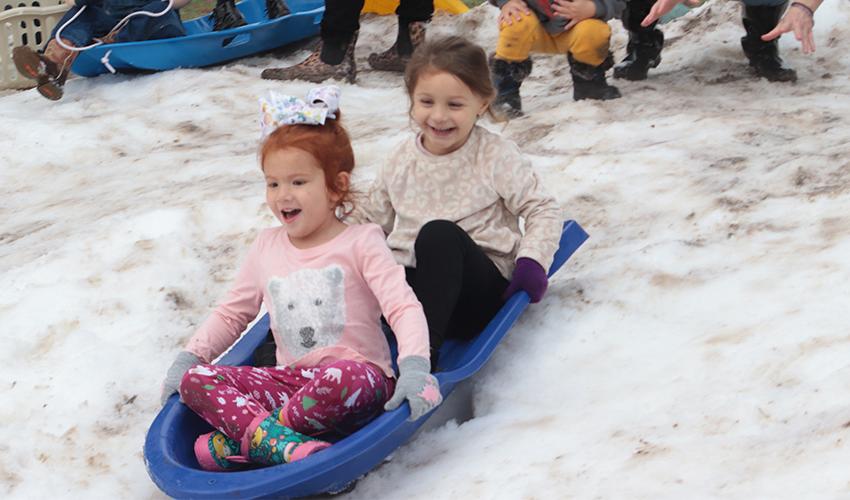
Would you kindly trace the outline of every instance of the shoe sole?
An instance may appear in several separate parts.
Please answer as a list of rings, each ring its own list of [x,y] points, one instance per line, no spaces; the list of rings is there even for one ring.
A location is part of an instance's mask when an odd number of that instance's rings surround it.
[[[50,100],[55,101],[60,100],[64,94],[62,87],[55,82],[46,77],[45,76],[44,80],[40,79],[36,90],[44,97]]]
[[[25,46],[13,48],[12,56],[15,66],[20,74],[30,79],[37,80],[43,77],[47,77],[44,64],[41,60],[38,54],[29,47]]]

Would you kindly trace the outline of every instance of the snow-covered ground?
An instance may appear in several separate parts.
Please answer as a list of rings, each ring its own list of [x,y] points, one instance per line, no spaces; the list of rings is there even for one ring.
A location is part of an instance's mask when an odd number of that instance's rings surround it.
[[[579,221],[592,236],[555,279],[545,300],[528,311],[472,383],[474,418],[421,433],[343,498],[655,499],[659,498],[822,499],[849,498],[850,380],[850,124],[850,1],[828,0],[816,15],[817,54],[804,57],[792,36],[782,37],[782,54],[800,75],[797,85],[771,83],[751,77],[738,41],[742,33],[737,2],[711,0],[707,5],[667,25],[664,60],[645,82],[616,82],[625,97],[611,102],[575,102],[564,57],[537,56],[533,75],[522,89],[528,116],[496,127],[521,145],[564,208],[565,216]],[[173,357],[227,289],[239,261],[258,230],[276,223],[263,205],[264,188],[257,162],[257,96],[269,89],[304,96],[310,84],[263,82],[261,68],[303,59],[309,46],[283,52],[282,62],[269,55],[210,69],[72,80],[62,101],[52,104],[31,91],[0,97],[0,455],[0,494],[5,498],[161,498],[146,473],[141,450],[146,429],[158,410],[160,382]],[[362,70],[356,86],[344,85],[342,107],[355,145],[360,179],[368,178],[397,142],[411,134],[400,77],[365,70],[367,54],[390,45],[394,18],[365,18],[357,55]],[[485,6],[459,17],[437,16],[430,34],[465,33],[486,47],[494,47],[496,10]],[[616,54],[621,57],[626,35],[614,22]]]

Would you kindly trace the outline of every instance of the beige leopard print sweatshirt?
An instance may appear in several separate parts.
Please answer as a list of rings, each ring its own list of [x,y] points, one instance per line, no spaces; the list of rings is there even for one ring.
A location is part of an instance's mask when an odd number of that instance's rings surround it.
[[[385,163],[368,189],[355,191],[354,210],[345,221],[351,223],[373,222],[379,224],[387,235],[387,242],[399,264],[415,268],[414,242],[421,227],[431,220],[440,219],[453,221],[466,231],[493,261],[504,277],[510,279],[517,257],[533,258],[548,270],[558,245],[564,218],[560,206],[543,188],[538,177],[515,143],[476,125],[468,140],[461,148],[447,155],[437,156],[425,151],[419,136],[402,144]],[[524,235],[520,230],[520,218],[524,219]]]

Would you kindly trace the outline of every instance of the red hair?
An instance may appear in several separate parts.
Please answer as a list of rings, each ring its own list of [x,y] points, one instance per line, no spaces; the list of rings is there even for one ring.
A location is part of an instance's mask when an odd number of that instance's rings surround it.
[[[260,148],[260,166],[263,168],[265,158],[272,152],[290,148],[298,149],[307,153],[314,157],[323,169],[326,186],[329,191],[340,197],[339,205],[350,204],[351,191],[349,185],[341,186],[335,183],[339,173],[345,172],[350,174],[354,167],[354,155],[349,137],[345,129],[340,123],[341,113],[337,110],[335,119],[327,119],[324,125],[311,125],[301,124],[280,126],[265,139]]]

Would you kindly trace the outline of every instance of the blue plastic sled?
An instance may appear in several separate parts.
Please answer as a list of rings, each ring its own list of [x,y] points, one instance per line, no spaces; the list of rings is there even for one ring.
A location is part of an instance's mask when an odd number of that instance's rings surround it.
[[[371,470],[408,439],[426,420],[427,416],[409,423],[409,406],[404,404],[395,410],[384,413],[355,433],[336,442],[329,448],[294,463],[237,472],[208,472],[200,469],[194,455],[193,444],[196,437],[213,429],[177,399],[176,395],[170,398],[150,427],[144,446],[145,461],[149,474],[157,486],[168,495],[178,498],[251,498],[261,497],[290,498],[339,491]],[[500,341],[530,303],[526,292],[520,292],[511,297],[479,336],[469,342],[447,341],[441,349],[440,363],[443,371],[436,373],[444,399],[453,390],[457,383],[471,376],[485,364]],[[251,365],[253,351],[265,340],[269,327],[268,315],[254,325],[219,363],[229,365]],[[559,248],[549,273],[554,274],[589,236],[575,221],[568,221],[564,226]]]
[[[236,5],[249,24],[240,27],[216,32],[212,31],[213,24],[209,15],[184,22],[186,36],[157,40],[109,44],[101,45],[81,53],[72,66],[72,71],[79,75],[89,77],[109,72],[103,61],[107,61],[118,72],[160,71],[178,68],[189,68],[213,65],[273,49],[317,34],[324,11],[324,0],[287,0],[291,14],[270,21],[265,16],[265,0],[244,0]]]

